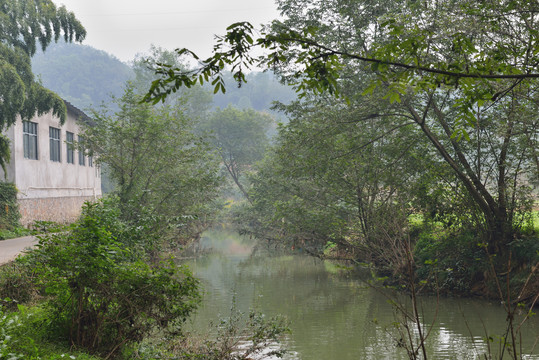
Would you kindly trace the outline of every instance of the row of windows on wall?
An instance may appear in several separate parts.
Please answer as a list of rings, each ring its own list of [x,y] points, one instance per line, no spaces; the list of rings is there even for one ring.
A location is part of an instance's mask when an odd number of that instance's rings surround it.
[[[24,158],[37,160],[39,159],[38,148],[38,123],[27,121],[23,121],[23,136]],[[49,127],[50,160],[56,162],[61,162],[62,160],[61,132],[59,128]],[[75,164],[75,135],[71,132],[66,131],[65,140],[65,150],[67,163],[71,164]],[[86,166],[86,158],[84,149],[78,150],[78,161],[79,165]],[[93,166],[93,156],[87,156],[88,166]],[[85,139],[81,136],[78,136],[78,142],[83,143]]]

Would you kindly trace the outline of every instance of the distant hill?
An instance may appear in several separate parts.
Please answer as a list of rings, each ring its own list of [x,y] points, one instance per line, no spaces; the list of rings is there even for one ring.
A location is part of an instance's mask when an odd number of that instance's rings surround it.
[[[106,52],[84,45],[59,42],[48,47],[45,53],[39,52],[32,59],[32,68],[35,75],[40,77],[44,86],[56,92],[63,98],[83,110],[106,103],[110,103],[110,95],[118,96],[122,94],[126,81],[133,79],[133,71],[129,66]]]
[[[269,72],[251,72],[246,77],[248,81],[239,88],[230,74],[225,75],[226,89],[226,94],[219,93],[215,94],[213,102],[216,107],[225,108],[230,104],[242,109],[252,108],[258,111],[268,111],[271,107],[273,101],[278,101],[287,104],[296,99],[297,95],[293,89],[280,83],[273,73]]]
[[[126,81],[134,79],[134,72],[130,65],[122,62],[113,56],[105,52],[86,45],[59,42],[48,47],[45,53],[39,52],[32,59],[33,73],[41,78],[44,86],[54,91],[66,100],[83,110],[98,106],[104,103],[110,105],[111,95],[122,96]],[[283,121],[282,116],[270,110],[273,101],[288,103],[296,98],[295,92],[289,87],[282,85],[272,73],[253,72],[247,75],[247,82],[239,89],[229,73],[225,75],[227,90],[225,94],[219,93],[213,96],[213,106],[225,109],[229,104],[242,109],[252,108],[258,111],[266,111],[272,113]],[[212,88],[208,85],[207,90],[212,92]]]

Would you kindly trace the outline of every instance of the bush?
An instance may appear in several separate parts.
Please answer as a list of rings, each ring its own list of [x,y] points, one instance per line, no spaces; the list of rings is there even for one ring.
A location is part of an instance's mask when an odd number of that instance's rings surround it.
[[[488,270],[488,259],[483,248],[479,244],[479,234],[469,231],[464,231],[453,233],[449,231],[441,231],[435,227],[429,226],[422,232],[418,234],[414,252],[418,266],[417,273],[420,280],[429,280],[432,275],[436,274],[438,290],[467,294],[478,281],[482,279],[483,273]],[[435,270],[429,264],[435,264]]]
[[[23,304],[28,303],[35,299],[38,293],[38,289],[36,285],[36,276],[32,268],[24,263],[24,258],[20,258],[12,262],[5,264],[0,267],[0,306],[3,304],[6,309],[13,309],[17,307],[17,304]]]
[[[17,227],[15,228],[10,229],[12,230],[4,229],[0,229],[0,240],[10,239],[20,237],[31,235],[32,233],[31,231],[25,228],[21,227]]]
[[[134,252],[121,242],[126,235],[137,231],[119,220],[119,213],[112,202],[104,201],[85,205],[81,217],[70,232],[42,236],[30,260],[39,275],[39,282],[49,297],[48,306],[52,314],[51,336],[66,338],[73,344],[94,353],[115,354],[125,345],[140,340],[157,328],[168,331],[179,332],[183,323],[199,302],[198,282],[185,267],[176,265],[171,259],[152,266],[142,261],[144,254]]]
[[[48,315],[42,307],[37,307],[27,308],[23,306],[18,306],[18,312],[6,312],[0,306],[0,359],[21,360],[59,360],[57,359],[97,360],[98,359],[86,354],[71,351],[68,345],[63,347],[50,343],[45,340],[47,336],[47,328],[43,326]]]
[[[0,182],[0,229],[12,230],[20,226],[19,222],[20,218],[20,214],[16,196],[18,191],[13,183]]]
[[[69,225],[59,224],[53,221],[49,221],[37,220],[32,223],[31,227],[33,235],[37,234],[54,233],[65,231],[67,231],[69,227]]]

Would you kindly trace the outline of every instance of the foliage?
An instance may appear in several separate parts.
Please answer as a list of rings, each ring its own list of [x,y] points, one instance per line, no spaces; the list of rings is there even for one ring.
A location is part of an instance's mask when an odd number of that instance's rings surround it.
[[[0,182],[0,229],[13,230],[19,227],[21,225],[19,224],[20,216],[19,209],[17,201],[17,193],[18,191],[16,187],[13,183]]]
[[[485,251],[477,242],[478,234],[470,230],[457,232],[451,232],[429,224],[418,236],[414,251],[417,260],[417,275],[419,279],[429,281],[432,286],[437,285],[439,291],[463,295],[472,293],[478,295],[486,291],[481,285],[485,279],[484,274],[488,269],[488,263]]]
[[[65,44],[59,43],[51,45],[45,52],[38,52],[32,59],[32,67],[35,74],[39,76],[44,86],[53,91],[80,109],[86,109],[110,102],[110,96],[121,96],[126,82],[134,77],[133,70],[126,64],[103,51],[95,49],[89,46],[76,44]]]
[[[32,223],[31,227],[33,234],[55,233],[68,230],[70,225],[60,224],[53,221],[37,220]]]
[[[124,226],[115,209],[107,209],[107,203],[85,204],[83,214],[70,232],[41,237],[37,250],[33,251],[29,260],[39,277],[39,283],[49,297],[48,307],[52,312],[51,335],[67,339],[73,344],[91,351],[110,355],[115,353],[125,344],[140,340],[156,328],[168,331],[178,331],[190,312],[196,308],[199,298],[197,282],[186,268],[177,265],[170,259],[153,266],[148,265],[121,241],[125,235]]]
[[[424,165],[436,170],[441,165],[423,156],[428,149],[408,120],[398,119],[388,123],[387,117],[372,115],[384,109],[395,110],[373,97],[358,97],[348,104],[328,97],[314,98],[282,107],[290,118],[290,123],[280,127],[274,150],[256,167],[256,172],[252,176],[253,188],[250,195],[253,200],[253,207],[245,212],[242,219],[257,217],[255,224],[273,232],[272,236],[294,242],[295,247],[308,248],[311,252],[320,253],[328,240],[347,250],[349,256],[376,262],[381,265],[387,260],[383,254],[388,244],[382,244],[396,220],[402,218],[402,210],[408,211],[420,184],[426,183],[429,175],[422,171]],[[361,91],[360,84],[350,89],[350,93]]]
[[[0,230],[0,240],[10,239],[15,238],[26,236],[31,234],[31,232],[27,229],[21,226],[18,227],[11,230],[1,229]]]
[[[57,95],[43,87],[39,82],[35,81],[31,68],[30,57],[35,54],[38,42],[43,50],[54,40],[56,42],[63,35],[65,41],[82,41],[86,35],[86,31],[72,13],[67,11],[64,6],[57,8],[51,0],[40,1],[32,0],[23,1],[17,0],[5,0],[0,3],[0,26],[2,30],[0,34],[0,92],[4,98],[0,105],[0,130],[3,131],[13,125],[19,115],[24,119],[30,119],[37,113],[42,114],[51,110],[64,122],[66,115],[66,108],[64,103]],[[0,164],[5,171],[5,163],[9,161],[9,152],[8,141],[5,136],[0,136]]]
[[[33,320],[29,314],[23,312],[10,314],[5,312],[0,305],[0,358],[7,358],[15,360],[29,358],[38,359],[39,353],[40,352],[35,343],[34,339],[26,334],[21,328],[24,327],[28,328],[29,323]]]
[[[191,121],[178,106],[153,107],[145,103],[141,103],[133,85],[129,85],[121,98],[116,100],[120,109],[115,115],[109,115],[107,108],[93,112],[94,124],[86,128],[84,135],[89,149],[99,154],[98,161],[107,164],[111,178],[117,183],[117,192],[123,218],[135,223],[139,217],[143,218],[149,216],[157,220],[153,229],[158,236],[162,236],[169,230],[199,231],[198,226],[204,223],[204,217],[210,213],[211,209],[209,205],[215,196],[219,181],[216,158],[204,140],[193,133]]]
[[[477,92],[478,87],[504,79],[512,79],[518,82],[539,77],[533,70],[536,59],[534,40],[537,35],[534,25],[538,11],[534,3],[516,0],[480,2],[468,1],[460,2],[444,1],[429,3],[404,1],[392,2],[374,1],[361,5],[356,1],[343,3],[334,1],[321,5],[309,0],[281,0],[278,7],[289,18],[283,22],[276,20],[256,37],[254,27],[248,23],[236,23],[229,26],[225,35],[218,37],[212,56],[199,62],[200,68],[187,71],[163,64],[159,71],[164,77],[153,84],[148,97],[159,101],[177,87],[207,82],[214,76],[215,91],[224,90],[223,70],[229,66],[240,84],[245,81],[245,70],[256,64],[270,67],[288,66],[302,90],[339,92],[337,79],[340,68],[347,62],[367,64],[377,76],[371,89],[383,82],[394,83],[387,96],[397,102],[402,93],[402,85],[420,89],[432,89],[444,84],[460,86],[475,102],[495,99],[506,91],[496,92],[492,89]],[[187,49],[180,49],[177,53],[199,60],[198,56]],[[252,50],[259,47],[269,51],[258,57],[252,54]]]
[[[0,306],[2,306],[6,309],[14,309],[20,304],[28,304],[34,301],[38,296],[39,292],[39,288],[36,283],[37,275],[33,269],[25,264],[25,261],[20,257],[14,261],[4,264],[0,268]]]
[[[47,360],[67,359],[90,360],[97,360],[98,358],[81,352],[75,351],[67,346],[63,346],[47,341],[48,334],[46,326],[43,326],[47,316],[46,309],[38,306],[30,308],[19,306],[17,312],[8,312],[0,308],[0,358],[12,359]]]
[[[182,60],[175,52],[160,48],[152,45],[148,54],[138,54],[135,58],[132,64],[133,71],[135,75],[133,82],[134,88],[137,89],[137,93],[142,94],[146,93],[150,84],[157,79],[154,69],[163,63],[173,64],[177,67],[187,69],[189,65]],[[193,121],[197,121],[206,117],[210,111],[212,100],[211,92],[201,86],[196,86],[189,89],[179,89],[165,101],[166,105],[174,107],[181,107],[185,115]]]
[[[145,99],[157,102],[179,87],[212,81],[216,91],[224,90],[223,70],[229,66],[239,84],[246,80],[245,69],[255,64],[276,69],[306,97],[308,93],[341,95],[350,102],[354,100],[347,89],[351,84],[368,81],[361,93],[367,95],[379,90],[383,101],[392,105],[382,112],[364,111],[365,116],[385,117],[395,125],[398,119],[412,120],[438,155],[451,169],[452,178],[442,180],[465,190],[469,199],[468,213],[475,225],[483,229],[482,236],[492,252],[507,253],[507,245],[513,237],[516,209],[529,210],[529,190],[522,179],[536,179],[539,173],[537,158],[537,121],[533,114],[538,103],[533,62],[537,56],[534,46],[537,33],[533,26],[537,20],[538,8],[532,4],[516,0],[509,1],[465,2],[442,1],[429,3],[413,2],[342,2],[314,3],[310,0],[281,0],[278,5],[287,19],[283,22],[275,21],[255,39],[253,26],[247,23],[237,23],[228,27],[226,35],[219,37],[212,56],[199,62],[201,67],[185,71],[164,64],[158,71],[163,77],[154,82]],[[252,56],[251,49],[261,47],[269,52],[259,57]],[[198,58],[186,48],[177,53]]]

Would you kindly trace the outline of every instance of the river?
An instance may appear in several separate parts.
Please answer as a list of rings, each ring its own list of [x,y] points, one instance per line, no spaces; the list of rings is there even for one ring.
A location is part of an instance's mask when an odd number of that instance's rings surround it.
[[[232,232],[224,230],[214,230],[205,233],[199,245],[201,249],[213,249],[205,255],[188,261],[193,273],[200,279],[205,292],[202,305],[190,323],[191,330],[204,332],[211,321],[215,322],[218,318],[230,316],[231,308],[248,313],[252,308],[269,316],[280,314],[289,319],[291,331],[284,341],[289,353],[285,358],[290,359],[316,360],[339,359],[408,359],[405,350],[397,345],[401,336],[394,325],[402,321],[399,312],[389,302],[385,292],[368,287],[361,279],[361,275],[330,262],[303,255],[270,256],[252,252],[254,243]],[[504,333],[506,316],[502,306],[498,303],[480,300],[444,298],[437,301],[435,297],[423,296],[420,301],[423,325],[433,325],[427,340],[429,359],[483,359],[489,345],[495,360],[500,352],[500,336]],[[535,315],[521,329],[524,359],[539,359],[539,344],[533,349],[539,337],[539,318]],[[492,340],[485,342],[487,331]],[[398,302],[407,302],[405,298]]]

